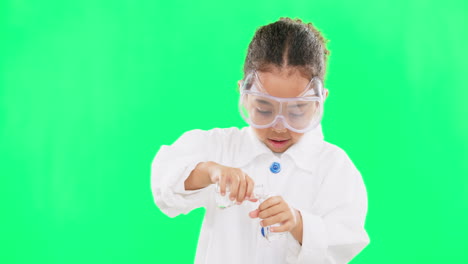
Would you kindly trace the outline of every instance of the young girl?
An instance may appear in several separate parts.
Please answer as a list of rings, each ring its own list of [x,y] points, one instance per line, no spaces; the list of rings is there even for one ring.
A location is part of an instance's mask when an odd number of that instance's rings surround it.
[[[249,46],[244,66],[244,79],[238,82],[240,93],[239,103],[241,114],[250,126],[243,128],[215,129],[208,131],[196,130],[185,132],[172,146],[162,146],[152,163],[152,189],[155,202],[164,213],[171,217],[187,213],[196,208],[205,207],[206,213],[200,235],[195,263],[347,263],[370,242],[364,227],[367,210],[366,190],[360,174],[343,150],[323,140],[320,123],[323,110],[323,104],[328,92],[323,86],[328,51],[324,39],[311,23],[307,24],[298,19],[282,18],[276,22],[262,27],[257,30]]]

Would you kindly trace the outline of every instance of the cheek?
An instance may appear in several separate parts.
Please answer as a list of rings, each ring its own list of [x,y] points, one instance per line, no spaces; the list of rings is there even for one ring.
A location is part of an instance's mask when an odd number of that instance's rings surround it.
[[[264,140],[267,138],[268,130],[269,129],[261,129],[253,128],[254,131],[258,138],[263,141]]]
[[[303,133],[299,133],[293,132],[291,130],[290,134],[291,133],[292,142],[295,143],[297,143],[303,135]]]

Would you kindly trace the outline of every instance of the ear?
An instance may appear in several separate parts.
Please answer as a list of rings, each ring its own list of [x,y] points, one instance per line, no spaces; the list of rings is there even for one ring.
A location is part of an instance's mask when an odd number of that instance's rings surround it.
[[[329,94],[329,90],[325,88],[324,92],[325,90],[325,96],[324,101],[325,101]]]
[[[240,80],[236,83],[238,84],[238,88],[237,91],[240,92],[241,87],[243,83],[243,82],[244,81]]]

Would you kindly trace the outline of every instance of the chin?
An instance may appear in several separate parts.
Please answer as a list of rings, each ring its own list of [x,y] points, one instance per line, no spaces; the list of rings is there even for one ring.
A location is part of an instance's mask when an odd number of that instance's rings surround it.
[[[264,142],[271,151],[277,153],[282,153],[286,151],[291,145],[289,145],[281,147],[277,147],[273,146],[268,142]]]

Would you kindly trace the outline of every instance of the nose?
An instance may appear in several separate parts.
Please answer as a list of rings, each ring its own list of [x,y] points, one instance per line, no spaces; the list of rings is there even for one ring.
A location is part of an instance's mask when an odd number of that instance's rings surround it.
[[[284,123],[284,118],[280,117],[279,116],[273,125],[272,124],[272,129],[276,132],[280,133],[282,132],[286,132],[287,130]]]

